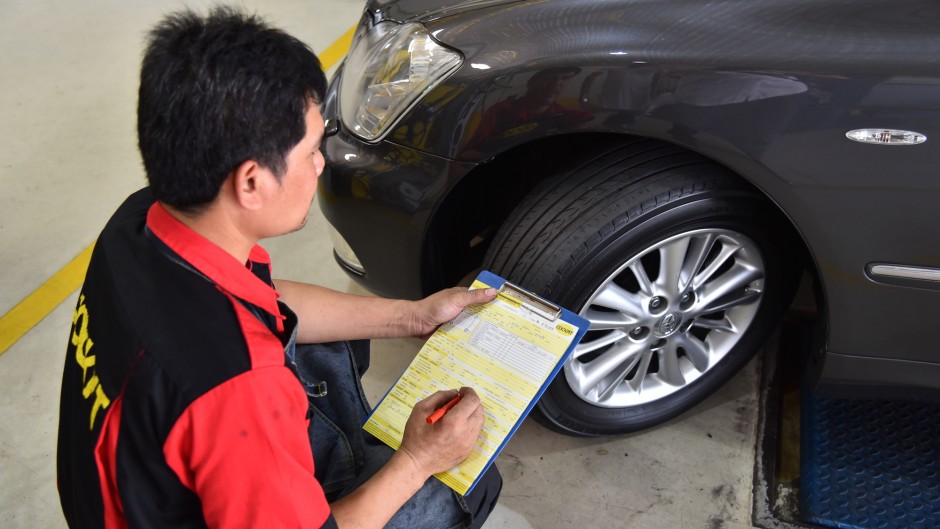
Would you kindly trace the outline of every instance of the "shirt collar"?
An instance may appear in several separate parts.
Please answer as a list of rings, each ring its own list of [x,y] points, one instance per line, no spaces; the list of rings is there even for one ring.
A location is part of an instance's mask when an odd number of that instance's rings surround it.
[[[278,332],[283,332],[283,323],[284,317],[280,312],[277,301],[279,295],[273,287],[254,274],[246,265],[253,263],[270,266],[270,255],[257,244],[250,250],[249,263],[240,263],[229,253],[191,229],[169,214],[160,202],[155,202],[150,208],[147,215],[147,225],[154,234],[174,252],[208,278],[224,291],[267,312],[275,317]]]

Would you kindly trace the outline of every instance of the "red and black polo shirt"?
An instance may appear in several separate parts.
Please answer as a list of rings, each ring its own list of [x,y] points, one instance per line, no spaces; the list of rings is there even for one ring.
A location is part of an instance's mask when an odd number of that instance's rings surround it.
[[[314,464],[307,432],[308,400],[298,380],[287,364],[282,341],[297,322],[270,284],[270,259],[264,250],[255,246],[246,266],[169,215],[146,188],[129,197],[107,224],[96,244],[73,319],[63,378],[58,446],[58,488],[69,527],[225,528],[336,527],[321,487],[314,477]]]

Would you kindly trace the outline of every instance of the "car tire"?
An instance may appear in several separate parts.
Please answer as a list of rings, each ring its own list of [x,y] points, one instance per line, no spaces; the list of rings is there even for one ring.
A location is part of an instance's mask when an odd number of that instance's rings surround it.
[[[495,236],[484,261],[487,269],[586,316],[593,324],[558,377],[544,393],[533,416],[549,428],[572,435],[616,435],[650,427],[675,417],[703,400],[739,370],[764,344],[791,300],[803,268],[791,248],[789,224],[766,198],[724,167],[678,147],[647,139],[596,152],[548,177],[514,210]]]

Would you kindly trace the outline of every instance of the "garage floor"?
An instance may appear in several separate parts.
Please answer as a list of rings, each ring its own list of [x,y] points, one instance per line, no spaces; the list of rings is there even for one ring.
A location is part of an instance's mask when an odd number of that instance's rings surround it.
[[[81,271],[67,265],[92,244],[103,224],[127,194],[145,185],[136,147],[135,118],[137,76],[144,32],[164,13],[181,6],[184,2],[128,0],[119,1],[5,0],[0,18],[0,199],[0,315],[0,526],[7,528],[64,528],[54,481],[56,428],[61,368]],[[618,438],[581,439],[557,435],[528,420],[497,461],[505,480],[501,501],[486,528],[630,527],[637,528],[751,528],[752,482],[757,431],[759,362],[755,360],[725,387],[695,409],[659,428]],[[323,53],[358,20],[362,0],[247,0],[240,3],[264,15]],[[322,217],[315,211],[305,230],[264,245],[273,253],[277,276],[310,281],[341,290],[365,294],[336,267]],[[364,383],[373,402],[389,387],[421,344],[416,340],[391,340],[374,343],[373,365]],[[211,2],[188,0],[186,4],[200,9]]]

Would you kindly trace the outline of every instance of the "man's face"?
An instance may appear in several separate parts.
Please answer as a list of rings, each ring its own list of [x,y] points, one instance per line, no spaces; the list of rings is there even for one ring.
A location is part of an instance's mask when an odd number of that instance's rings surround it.
[[[306,133],[302,140],[290,150],[286,158],[286,169],[280,180],[280,185],[276,192],[272,214],[276,233],[271,235],[278,235],[293,232],[303,227],[306,223],[318,183],[318,179],[324,168],[325,161],[320,149],[324,131],[324,122],[316,104],[311,102],[305,117]]]

